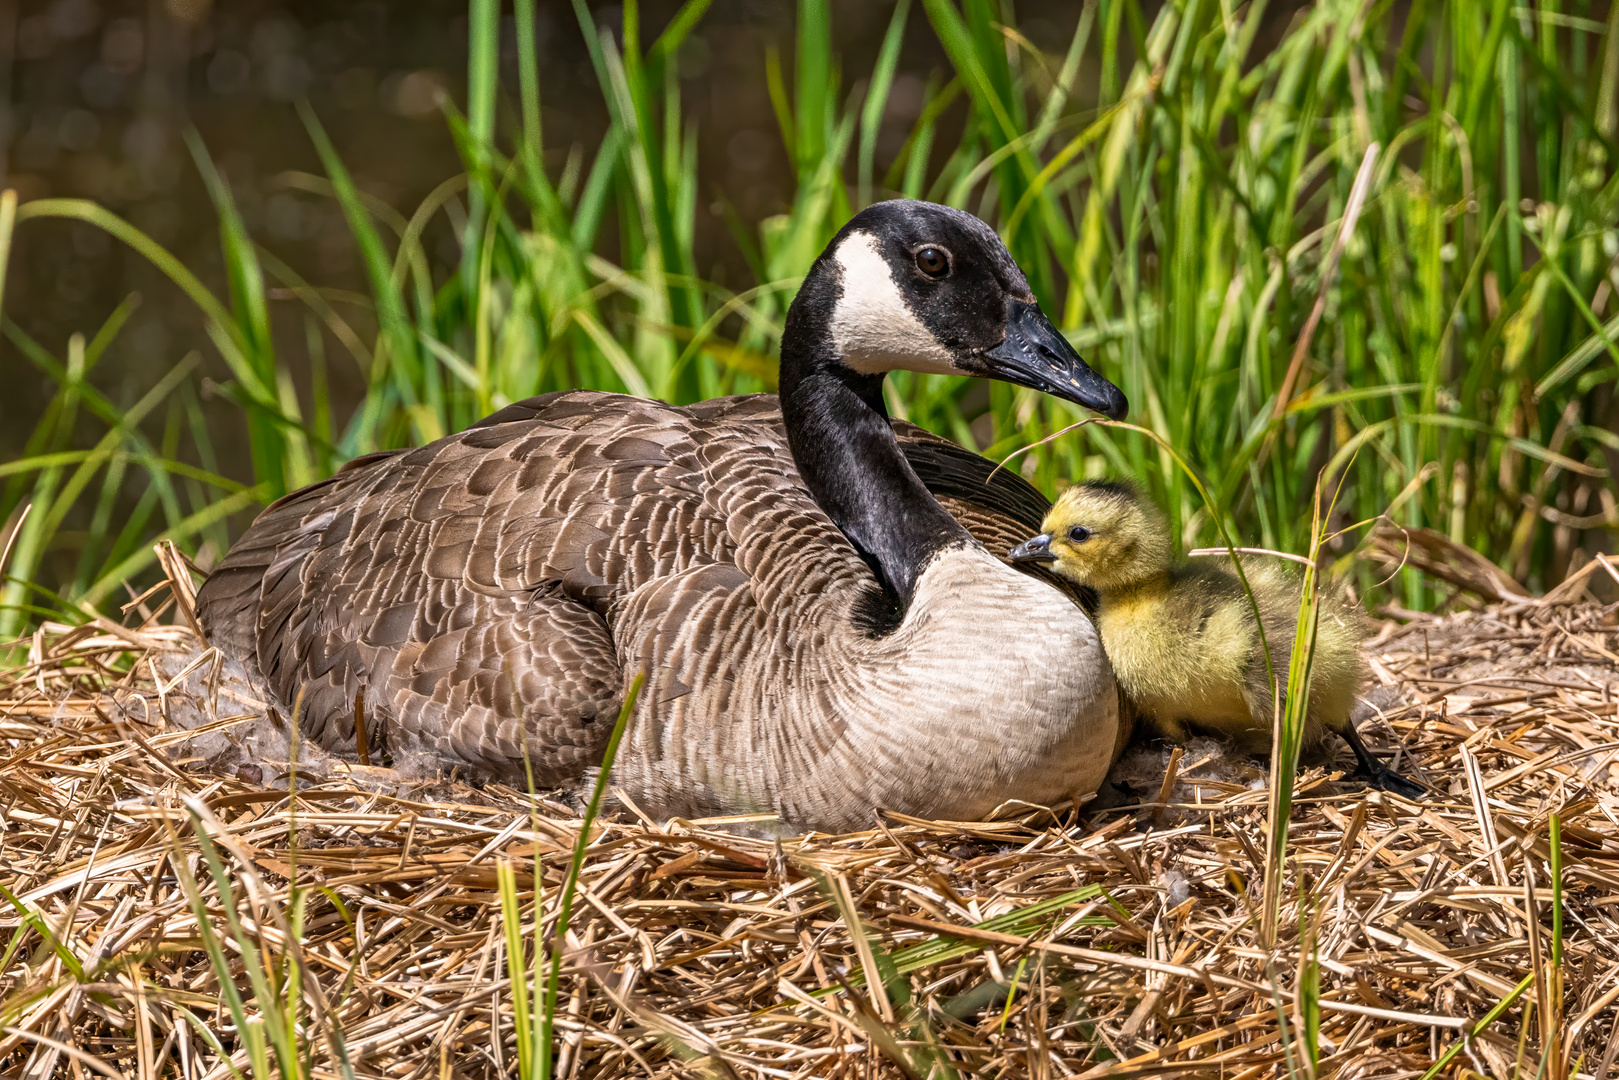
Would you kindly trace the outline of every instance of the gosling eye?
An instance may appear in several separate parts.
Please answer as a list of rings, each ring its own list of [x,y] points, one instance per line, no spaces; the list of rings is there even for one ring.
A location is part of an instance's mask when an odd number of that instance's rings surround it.
[[[932,245],[927,245],[916,251],[914,258],[917,268],[925,275],[936,280],[944,278],[950,271],[950,258],[948,252],[942,248]]]
[[[1083,543],[1092,537],[1092,530],[1086,526],[1080,525],[1075,525],[1070,528],[1067,533],[1067,538],[1074,543]]]

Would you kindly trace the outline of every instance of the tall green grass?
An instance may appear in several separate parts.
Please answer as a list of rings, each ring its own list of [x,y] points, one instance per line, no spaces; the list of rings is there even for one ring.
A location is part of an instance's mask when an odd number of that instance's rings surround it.
[[[706,0],[690,0],[655,34],[631,0],[619,26],[600,26],[581,0],[573,6],[611,122],[599,143],[546,156],[531,0],[515,0],[518,80],[500,84],[500,4],[471,0],[468,97],[444,112],[466,168],[406,215],[360,192],[314,109],[299,109],[326,176],[306,180],[340,204],[366,274],[373,319],[354,326],[251,235],[200,139],[189,142],[218,218],[226,275],[210,285],[106,209],[71,199],[0,205],[0,271],[14,230],[46,217],[96,224],[149,259],[192,299],[229,376],[221,392],[248,433],[252,474],[222,476],[189,360],[134,404],[109,399],[95,381],[116,358],[127,307],[96,321],[59,356],[31,337],[21,312],[3,323],[8,343],[58,389],[19,460],[0,465],[0,516],[31,506],[6,566],[0,636],[13,637],[38,615],[105,603],[148,570],[155,538],[221,551],[241,513],[372,449],[426,442],[530,393],[581,385],[682,401],[773,388],[782,315],[803,272],[838,226],[867,201],[897,194],[949,202],[992,220],[1080,351],[1130,395],[1135,420],[1183,452],[1245,541],[1300,551],[1311,543],[1313,491],[1337,459],[1338,525],[1384,514],[1478,548],[1533,588],[1555,584],[1576,548],[1612,545],[1619,312],[1604,278],[1619,247],[1619,17],[1594,23],[1582,3],[1323,2],[1289,14],[1266,2],[1089,0],[1069,40],[1043,52],[990,0],[902,0],[893,8],[872,69],[843,78],[825,3],[801,0],[792,50],[767,56],[765,82],[794,177],[791,211],[752,226],[730,217],[754,283],[731,292],[697,274],[698,143],[678,78],[682,43],[702,29]],[[1073,409],[1020,388],[901,373],[889,380],[892,411],[998,455],[1073,422]],[[1045,489],[1102,472],[1133,475],[1166,505],[1186,544],[1210,541],[1215,529],[1194,486],[1155,443],[1128,431],[1092,426],[1031,454],[1024,471]],[[924,19],[948,56],[896,158],[878,160],[878,137],[907,31]],[[271,284],[302,298],[312,332],[278,339],[268,315]],[[356,409],[338,416],[328,393],[328,363],[353,363],[367,390]],[[442,215],[459,229],[459,263],[436,265],[421,236]],[[1411,573],[1393,583],[1405,605],[1432,606],[1441,596]],[[77,439],[88,417],[105,431],[92,447]],[[1345,214],[1358,175],[1366,195],[1359,215]]]
[[[552,1056],[556,1043],[555,1022],[567,935],[578,881],[592,837],[592,829],[600,814],[616,754],[633,715],[646,672],[636,674],[627,690],[584,811],[560,895],[555,901],[555,922],[548,947],[543,938],[543,872],[538,851],[533,854],[531,932],[525,941],[514,866],[502,860],[497,869],[518,1062],[516,1075],[522,1080],[548,1080],[553,1075]],[[524,957],[531,950],[530,965],[525,969]],[[550,964],[543,958],[549,946]]]

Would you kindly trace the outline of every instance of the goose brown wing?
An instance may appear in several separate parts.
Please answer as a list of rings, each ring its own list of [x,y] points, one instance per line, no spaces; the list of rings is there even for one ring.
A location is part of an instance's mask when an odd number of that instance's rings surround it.
[[[703,519],[688,417],[661,404],[610,395],[563,393],[508,409],[506,422],[481,425],[414,451],[374,455],[267,508],[198,593],[199,613],[211,643],[248,661],[282,708],[298,707],[310,735],[326,747],[352,750],[354,698],[364,685],[378,749],[423,750],[520,774],[525,730],[538,776],[577,771],[596,754],[621,692],[621,675],[604,614],[617,595],[689,563],[728,558],[723,525]]]
[[[1022,529],[1037,531],[1052,504],[1048,498],[1015,471],[997,467],[995,462],[915,425],[897,420],[893,426],[908,460],[919,477],[936,497],[946,497],[978,507],[986,515],[992,514],[1007,519]]]
[[[618,395],[572,392],[519,402],[484,423],[418,450],[373,455],[268,507],[199,592],[198,611],[211,643],[244,660],[285,710],[297,709],[310,736],[330,749],[354,749],[353,701],[364,686],[376,750],[421,751],[520,775],[524,737],[539,779],[572,773],[595,756],[625,682],[608,622],[615,603],[646,585],[700,566],[734,566],[738,548],[727,521],[726,470],[746,467],[795,477],[774,397],[724,399],[687,410]],[[821,514],[822,535],[859,563],[853,552]],[[798,483],[799,512],[821,513]],[[731,447],[716,458],[699,439]]]
[[[426,447],[359,458],[329,480],[294,493],[267,508],[201,589],[197,606],[211,643],[249,663],[284,709],[298,709],[309,736],[330,749],[354,749],[354,698],[365,687],[373,752],[428,753],[519,776],[525,746],[541,783],[558,783],[598,756],[626,680],[621,654],[655,664],[678,638],[683,656],[713,659],[749,635],[758,609],[799,625],[813,625],[805,607],[874,590],[865,565],[806,492],[794,469],[774,396],[719,399],[684,409],[618,395],[566,391],[513,404],[475,426]],[[910,425],[895,426],[920,475],[988,548],[1002,552],[1044,514],[1044,499],[1018,476],[1002,471],[986,486],[990,463]],[[622,625],[630,596],[654,584],[636,606],[638,633]]]
[[[1012,547],[1040,531],[1041,523],[1052,503],[1022,477],[1009,469],[997,469],[995,463],[972,451],[908,423],[896,422],[894,426],[908,461],[932,494],[992,553],[1003,557]]]

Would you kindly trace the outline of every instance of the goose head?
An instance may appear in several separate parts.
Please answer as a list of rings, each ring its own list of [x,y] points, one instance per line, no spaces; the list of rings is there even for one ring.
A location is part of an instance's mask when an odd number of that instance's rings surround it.
[[[1023,274],[994,231],[977,217],[948,207],[912,200],[875,203],[850,220],[818,259],[790,310],[783,342],[783,392],[813,369],[839,368],[876,386],[886,372],[896,369],[991,378],[1033,388],[1119,419],[1129,407],[1122,391],[1092,370],[1041,311]]]
[[[1042,522],[1042,532],[1014,547],[1008,555],[1012,562],[1049,564],[1051,571],[1066,579],[1105,591],[1125,588],[1169,569],[1172,554],[1168,527],[1162,513],[1129,485],[1101,480],[1071,487],[1058,498]]]

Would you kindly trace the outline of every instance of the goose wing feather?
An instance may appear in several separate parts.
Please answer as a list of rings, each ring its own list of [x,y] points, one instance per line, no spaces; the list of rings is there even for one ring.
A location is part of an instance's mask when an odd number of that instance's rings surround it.
[[[658,672],[644,718],[668,714],[693,679],[723,680],[726,654],[757,647],[804,655],[815,642],[783,639],[784,626],[814,626],[805,606],[853,604],[877,590],[865,564],[803,487],[789,452],[774,396],[723,398],[684,408],[623,396],[573,390],[517,402],[466,430],[417,450],[372,454],[268,507],[203,586],[197,605],[210,642],[245,661],[275,699],[298,713],[309,736],[330,750],[354,750],[354,698],[364,686],[373,754],[428,755],[521,777],[525,750],[539,783],[563,783],[598,758],[630,672]],[[1023,478],[1003,470],[989,481],[990,462],[911,425],[896,422],[896,433],[921,477],[989,550],[1001,553],[1039,524],[1047,503]],[[664,733],[663,753],[680,754],[678,723]]]
[[[907,458],[918,476],[936,497],[974,508],[977,519],[994,529],[1008,523],[1016,528],[1018,540],[1026,539],[1030,531],[1037,532],[1052,503],[1047,498],[1015,472],[912,424],[897,421],[894,426]]]

